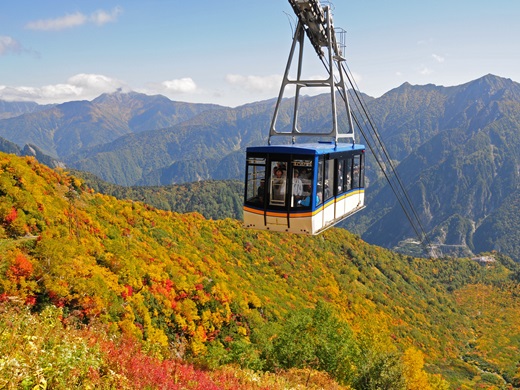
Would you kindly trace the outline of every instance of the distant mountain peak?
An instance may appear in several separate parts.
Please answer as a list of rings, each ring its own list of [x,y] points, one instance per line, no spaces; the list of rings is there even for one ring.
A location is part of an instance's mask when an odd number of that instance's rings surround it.
[[[463,90],[464,94],[467,99],[483,100],[484,101],[500,99],[504,96],[509,96],[509,98],[520,99],[520,84],[519,84],[508,78],[500,77],[492,74],[488,74],[484,76],[460,86],[459,89]]]
[[[147,95],[130,90],[126,91],[119,87],[116,91],[108,93],[104,93],[92,100],[92,103],[99,104],[99,103],[114,102],[124,103],[136,98],[143,97],[149,97]]]

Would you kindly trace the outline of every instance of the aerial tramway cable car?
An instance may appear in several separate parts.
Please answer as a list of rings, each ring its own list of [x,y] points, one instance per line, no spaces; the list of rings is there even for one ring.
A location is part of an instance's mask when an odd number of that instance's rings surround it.
[[[246,169],[244,207],[244,227],[265,230],[316,235],[364,208],[364,145],[356,144],[344,76],[344,69],[341,65],[344,45],[336,39],[330,6],[322,6],[318,0],[288,0],[298,17],[298,22],[280,91],[273,115],[267,146],[248,147],[246,151]],[[331,106],[331,129],[327,131],[303,131],[299,128],[298,119],[300,92],[303,87],[315,87],[326,88],[330,92]],[[302,78],[303,54],[305,34],[328,71],[328,78],[323,80],[306,80]],[[290,131],[280,131],[276,129],[278,115],[280,111],[285,91],[289,85],[294,91],[293,116]],[[342,130],[338,124],[338,111],[336,90],[343,101],[348,125]],[[289,75],[297,45],[299,50],[296,78],[291,79]],[[291,144],[271,145],[272,137],[291,137]],[[296,139],[311,138],[311,142],[296,143]]]

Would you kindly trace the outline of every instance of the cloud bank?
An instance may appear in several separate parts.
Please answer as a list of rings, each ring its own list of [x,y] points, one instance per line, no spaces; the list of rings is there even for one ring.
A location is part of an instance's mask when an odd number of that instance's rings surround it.
[[[25,27],[28,29],[42,31],[58,31],[72,28],[91,23],[100,26],[108,23],[117,21],[117,17],[122,13],[122,7],[115,7],[112,11],[108,12],[103,10],[99,10],[89,15],[78,12],[60,17],[51,19],[45,19],[28,22]]]
[[[60,103],[76,100],[91,100],[103,93],[110,93],[120,89],[124,90],[128,90],[126,84],[121,81],[103,75],[89,74],[82,73],[71,77],[64,83],[42,86],[43,87],[9,86],[4,86],[0,85],[0,99],[8,101],[33,101],[41,104]]]
[[[191,93],[196,91],[197,89],[196,83],[190,78],[182,78],[180,79],[176,79],[162,82],[161,85],[163,89],[167,92],[175,94],[182,93]]]

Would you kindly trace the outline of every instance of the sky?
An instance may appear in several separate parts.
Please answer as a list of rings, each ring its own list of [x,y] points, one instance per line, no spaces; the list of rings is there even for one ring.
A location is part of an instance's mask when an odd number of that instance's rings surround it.
[[[164,95],[173,100],[196,103],[212,103],[233,107],[277,96],[290,49],[296,17],[287,0],[183,0],[47,0],[43,1],[17,0],[0,3],[0,99],[12,101],[35,101],[41,104],[93,99],[101,94],[120,90]],[[432,84],[450,86],[463,84],[491,73],[520,83],[520,0],[400,0],[396,2],[385,0],[369,0],[361,1],[337,0],[332,3],[335,26],[347,30],[345,58],[360,90],[373,97],[378,97],[406,82],[416,85]],[[312,78],[325,76],[325,70],[310,47],[306,46],[305,74]]]

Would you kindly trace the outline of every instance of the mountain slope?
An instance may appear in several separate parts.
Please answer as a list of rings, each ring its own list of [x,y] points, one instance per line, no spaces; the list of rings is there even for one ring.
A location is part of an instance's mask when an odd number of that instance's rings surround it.
[[[223,219],[227,218],[242,219],[242,215],[244,184],[240,181],[233,181],[229,180],[192,182],[181,185],[157,186],[141,186],[125,187],[106,182],[85,171],[71,171],[73,175],[83,180],[87,186],[98,192],[121,199],[140,201],[159,209],[183,213],[196,212],[208,219]]]
[[[105,180],[124,185],[144,184],[148,185],[171,184],[175,178],[180,182],[197,181],[217,177],[221,179],[238,178],[226,172],[219,174],[218,163],[225,157],[263,139],[264,135],[261,130],[268,128],[270,121],[269,112],[275,102],[263,102],[232,109],[223,109],[205,112],[172,128],[144,132],[123,137],[111,143],[87,150],[70,157],[67,162],[71,167],[91,172]],[[236,168],[235,172],[242,172],[243,168]],[[163,181],[168,175],[172,181]]]
[[[443,107],[435,111],[443,114],[436,119],[438,126],[424,129],[425,138],[420,146],[408,153],[402,148],[403,158],[397,169],[426,230],[431,233],[431,239],[446,253],[468,253],[472,251],[496,249],[492,242],[475,242],[473,238],[475,232],[486,219],[495,220],[494,213],[519,192],[520,174],[520,84],[490,75],[462,86],[447,88],[432,88],[435,94],[443,93]],[[346,223],[347,228],[357,229],[367,241],[390,247],[397,246],[399,242],[414,235],[401,210],[397,207],[393,196],[383,181],[375,184],[370,191],[367,211]],[[403,128],[390,134],[386,143],[390,150],[398,148],[403,139],[412,139],[416,131],[423,130],[418,128]],[[518,259],[516,217],[511,217],[516,221],[511,224],[508,235],[502,239],[509,242],[503,247],[511,248],[506,252]],[[403,86],[409,100],[416,101],[413,89],[417,90],[417,94],[423,94],[422,87]],[[416,109],[420,116],[428,107],[422,106]],[[415,117],[407,111],[405,117]],[[398,117],[393,122],[400,122]]]
[[[422,221],[433,242],[446,254],[469,254],[483,250],[503,248],[518,260],[518,245],[514,231],[502,236],[499,247],[489,240],[475,242],[473,235],[487,219],[486,225],[498,219],[493,215],[518,189],[519,111],[520,85],[508,79],[488,75],[476,80],[456,87],[421,86],[403,85],[377,99],[366,99],[373,118],[394,161]],[[71,157],[67,162],[75,168],[94,172],[105,180],[126,185],[160,185],[214,179],[241,179],[243,175],[243,151],[247,145],[264,144],[274,101],[267,101],[221,111],[217,114],[205,112],[173,128],[131,135]],[[350,230],[363,235],[367,241],[390,247],[398,247],[401,243],[414,238],[414,234],[386,184],[369,153],[367,175],[369,181],[367,209],[343,224]],[[302,99],[302,126],[320,129],[329,126],[326,113],[327,97],[323,95]],[[278,128],[282,129],[290,123],[290,102],[286,101],[280,115]]]
[[[53,105],[40,105],[34,102],[30,102],[10,101],[0,100],[0,120],[15,117],[22,115],[26,113],[30,113],[40,111],[48,108]]]
[[[125,333],[141,339],[148,349],[163,353],[180,353],[205,364],[237,363],[248,367],[273,369],[292,366],[284,357],[298,356],[318,337],[328,349],[334,339],[334,351],[344,350],[341,343],[349,342],[351,347],[343,358],[354,370],[348,378],[331,369],[332,361],[319,360],[322,367],[344,383],[360,389],[365,380],[376,380],[390,373],[397,381],[403,374],[401,363],[407,368],[406,351],[423,351],[430,373],[442,373],[455,386],[474,386],[488,383],[514,383],[520,337],[514,324],[520,314],[517,266],[507,258],[497,255],[485,267],[470,259],[430,260],[407,257],[367,244],[345,230],[334,228],[317,238],[246,230],[235,220],[208,221],[197,214],[181,214],[159,211],[139,202],[122,201],[87,190],[78,179],[60,174],[35,162],[33,158],[19,158],[2,154],[0,177],[0,249],[0,300],[14,296],[39,310],[50,304],[66,308],[69,318],[84,321],[100,320]],[[503,306],[504,315],[495,325],[490,321],[496,313],[487,309],[477,316],[479,291],[492,301]],[[303,331],[297,325],[316,321],[322,325]],[[490,345],[489,336],[492,331],[501,336]],[[313,367],[314,358],[312,354],[302,366]],[[341,330],[345,338],[339,341],[331,337]],[[488,376],[482,376],[477,367],[485,367]],[[292,356],[286,345],[296,348],[297,354]],[[311,329],[325,329],[318,335]]]

